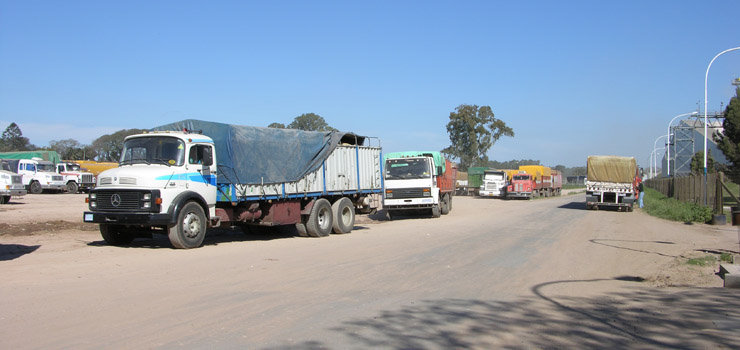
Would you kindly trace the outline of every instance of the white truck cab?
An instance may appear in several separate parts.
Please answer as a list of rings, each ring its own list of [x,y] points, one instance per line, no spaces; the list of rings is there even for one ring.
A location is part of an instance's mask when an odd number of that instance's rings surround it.
[[[506,194],[506,189],[508,185],[507,177],[507,173],[503,171],[489,170],[485,170],[483,176],[482,183],[479,190],[479,196],[484,197],[504,197]]]
[[[67,188],[67,192],[72,193],[76,193],[80,190],[87,191],[95,187],[96,181],[95,177],[92,173],[84,171],[79,164],[70,162],[61,162],[56,165],[56,172],[64,177]]]
[[[125,231],[126,227],[147,226],[172,226],[179,220],[175,214],[181,211],[179,206],[192,201],[199,203],[203,208],[207,208],[206,218],[215,218],[215,206],[217,197],[216,178],[217,173],[213,139],[206,136],[181,132],[154,132],[130,136],[125,139],[119,167],[104,171],[98,177],[97,186],[89,192],[88,203],[91,210],[84,213],[84,222],[100,223],[101,233],[108,242],[127,244],[135,236]],[[190,222],[196,218],[186,217],[182,219]],[[186,230],[190,225],[176,225]]]
[[[0,163],[0,204],[4,204],[9,202],[12,196],[24,196],[27,192],[22,182],[22,176],[12,172],[8,163],[4,161]]]
[[[51,162],[35,158],[36,159],[9,159],[5,160],[9,165],[10,170],[22,176],[22,183],[31,194],[38,194],[45,190],[60,192],[66,190],[66,185],[63,176],[55,173],[54,166]]]

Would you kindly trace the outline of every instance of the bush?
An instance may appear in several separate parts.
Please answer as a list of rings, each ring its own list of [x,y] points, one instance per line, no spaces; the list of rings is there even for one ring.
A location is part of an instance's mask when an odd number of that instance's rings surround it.
[[[692,203],[681,202],[672,198],[667,198],[655,190],[650,188],[646,188],[644,202],[646,212],[650,215],[674,221],[687,222],[707,222],[711,220],[712,216],[712,208],[700,206]]]

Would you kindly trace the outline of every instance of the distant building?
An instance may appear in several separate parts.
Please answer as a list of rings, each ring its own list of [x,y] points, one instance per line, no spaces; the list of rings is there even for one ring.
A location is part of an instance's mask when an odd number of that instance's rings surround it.
[[[681,121],[678,125],[673,125],[670,129],[670,172],[671,176],[682,176],[691,174],[691,159],[696,152],[703,151],[704,147],[704,120],[703,115],[697,115]],[[725,164],[729,163],[713,139],[714,135],[723,131],[722,123],[724,119],[721,114],[716,113],[708,116],[708,129],[709,137],[707,143],[707,147],[716,163]],[[667,153],[666,151],[661,162],[661,176],[667,176]]]

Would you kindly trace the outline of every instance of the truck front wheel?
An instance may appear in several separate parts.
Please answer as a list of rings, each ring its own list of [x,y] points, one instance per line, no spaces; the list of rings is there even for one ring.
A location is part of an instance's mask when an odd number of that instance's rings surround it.
[[[76,182],[72,181],[71,181],[67,183],[67,192],[70,193],[77,193],[79,187]]]
[[[124,232],[123,227],[119,225],[105,224],[99,224],[100,233],[107,244],[115,246],[121,246],[126,245],[132,242],[135,238],[133,234],[129,232]]]
[[[437,204],[433,206],[431,210],[432,216],[434,218],[439,218],[441,215],[440,205],[438,204]]]
[[[341,234],[350,233],[354,227],[355,215],[354,207],[351,201],[347,197],[343,197],[332,204],[332,210],[333,222],[332,227],[334,233]]]
[[[328,200],[321,198],[315,202],[312,208],[306,224],[307,233],[313,237],[323,237],[327,236],[331,233],[333,220],[332,215],[332,207]]]
[[[41,194],[42,192],[42,188],[39,182],[38,181],[34,181],[30,184],[30,188],[29,189],[32,194]]]
[[[190,201],[186,203],[180,211],[177,218],[175,225],[169,228],[168,236],[171,243],[175,248],[189,249],[199,247],[202,243],[204,239],[206,231],[206,220],[204,212],[201,206],[195,202]]]

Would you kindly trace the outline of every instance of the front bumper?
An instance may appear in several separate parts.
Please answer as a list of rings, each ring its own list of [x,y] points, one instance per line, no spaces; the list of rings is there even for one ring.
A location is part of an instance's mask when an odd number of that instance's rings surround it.
[[[480,190],[479,192],[479,196],[486,197],[500,197],[504,195],[504,193],[503,191],[487,190]]]
[[[24,196],[28,193],[27,192],[24,188],[19,189],[15,189],[11,188],[12,189],[0,189],[0,196]]]
[[[507,192],[506,197],[509,198],[530,198],[532,195],[532,193],[530,192]]]
[[[426,209],[434,207],[434,198],[429,197],[425,198],[420,198],[398,199],[385,199],[383,203],[383,208],[388,209]]]
[[[174,224],[175,219],[171,214],[165,213],[131,213],[109,212],[95,212],[85,211],[83,215],[83,221],[89,223],[117,224],[126,225],[155,226],[165,226]]]

